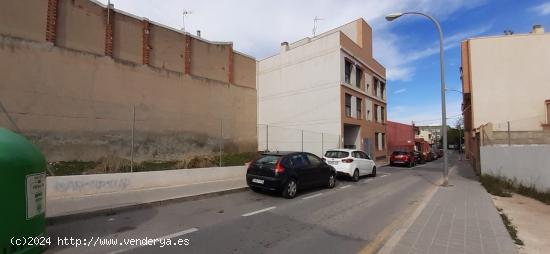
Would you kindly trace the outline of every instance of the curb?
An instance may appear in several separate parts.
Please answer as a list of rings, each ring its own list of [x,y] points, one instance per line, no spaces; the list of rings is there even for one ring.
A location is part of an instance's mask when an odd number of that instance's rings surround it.
[[[107,216],[111,216],[119,213],[136,210],[149,208],[154,207],[167,205],[180,202],[198,200],[235,193],[246,191],[250,187],[247,186],[219,191],[211,192],[204,193],[196,195],[186,196],[175,198],[143,203],[98,210],[94,211],[65,215],[50,217],[46,217],[46,225],[50,226],[55,224],[60,223],[90,218],[95,217],[102,215]]]

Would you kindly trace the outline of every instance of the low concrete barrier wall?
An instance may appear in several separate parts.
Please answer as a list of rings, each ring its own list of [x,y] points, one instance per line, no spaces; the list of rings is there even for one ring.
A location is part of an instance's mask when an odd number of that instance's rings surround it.
[[[527,186],[533,185],[540,191],[550,191],[550,145],[497,145],[493,146],[484,146],[480,148],[481,170],[481,174],[489,174],[495,176],[502,176],[511,179],[515,179],[520,183]]]
[[[47,201],[47,216],[52,217],[120,207],[196,195],[245,187],[246,183],[245,178],[246,170],[245,166],[237,166],[233,167],[223,167],[188,169],[144,172],[127,173],[61,176],[48,177],[46,193]]]

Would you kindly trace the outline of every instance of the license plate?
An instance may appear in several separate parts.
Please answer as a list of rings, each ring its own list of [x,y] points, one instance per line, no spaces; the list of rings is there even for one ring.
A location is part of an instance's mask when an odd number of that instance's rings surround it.
[[[252,181],[253,183],[264,184],[264,180],[260,179],[252,179]]]
[[[329,161],[328,164],[331,165],[337,165],[338,163],[338,161]]]

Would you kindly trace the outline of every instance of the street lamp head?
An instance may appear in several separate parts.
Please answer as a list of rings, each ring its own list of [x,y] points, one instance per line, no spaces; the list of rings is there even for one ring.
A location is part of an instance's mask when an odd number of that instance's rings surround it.
[[[402,16],[404,14],[402,13],[393,13],[386,15],[385,19],[388,21],[392,21]]]

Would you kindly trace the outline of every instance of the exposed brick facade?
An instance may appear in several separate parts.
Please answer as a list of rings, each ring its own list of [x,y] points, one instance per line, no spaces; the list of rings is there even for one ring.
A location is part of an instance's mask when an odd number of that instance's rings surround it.
[[[234,57],[233,46],[231,45],[229,46],[228,61],[228,81],[229,83],[233,83],[234,69]]]
[[[50,42],[55,44],[56,40],[57,23],[58,1],[59,0],[48,0],[47,18],[46,25],[46,42]]]
[[[190,74],[191,72],[191,46],[192,38],[188,35],[186,35],[185,38],[185,42],[184,61],[184,73],[186,74]]]
[[[105,10],[106,27],[105,40],[105,55],[108,56],[112,57],[113,55],[113,48],[114,20],[115,10],[114,12],[114,7],[111,3]]]
[[[149,65],[150,49],[149,40],[150,36],[150,32],[149,25],[150,27],[148,20],[146,20],[146,19],[142,21],[143,27],[143,38],[142,42],[143,42],[142,46],[143,56],[143,62],[141,62],[145,65]]]

